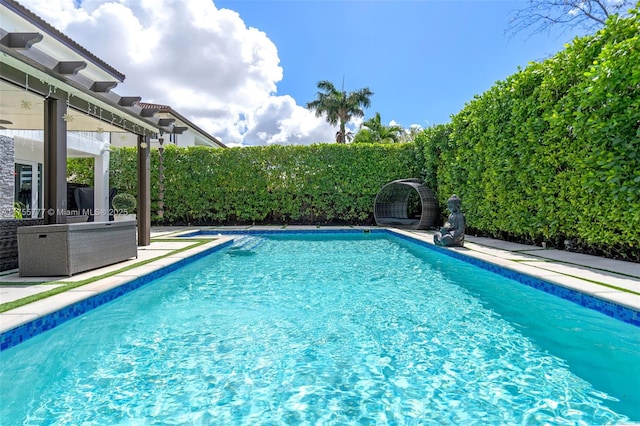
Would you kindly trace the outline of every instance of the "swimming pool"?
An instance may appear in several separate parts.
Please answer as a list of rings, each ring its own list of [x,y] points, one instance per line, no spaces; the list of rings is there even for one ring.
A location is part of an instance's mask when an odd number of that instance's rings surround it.
[[[583,422],[587,424],[620,423],[640,419],[637,381],[640,376],[640,339],[637,328],[413,243],[381,233],[260,237],[260,245],[247,250],[227,248],[198,260],[127,295],[0,354],[0,418],[23,424],[115,423],[292,424],[303,422],[378,424],[486,424]]]

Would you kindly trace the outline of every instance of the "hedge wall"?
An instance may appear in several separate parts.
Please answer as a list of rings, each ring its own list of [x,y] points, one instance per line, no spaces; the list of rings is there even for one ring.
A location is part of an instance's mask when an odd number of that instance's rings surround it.
[[[475,98],[453,117],[450,124],[429,130],[417,140],[418,150],[423,152],[424,168],[437,183],[439,200],[444,207],[446,198],[455,193],[461,197],[469,226],[478,231],[501,237],[514,237],[530,241],[547,241],[563,249],[565,240],[570,240],[578,247],[588,247],[596,252],[640,260],[640,19],[636,10],[628,19],[611,18],[604,29],[592,36],[576,39],[562,51],[542,63],[533,63]]]
[[[185,148],[167,147],[164,151],[164,193],[165,212],[162,221],[156,214],[158,206],[158,150],[151,150],[151,174],[152,222],[156,224],[221,224],[282,223],[326,224],[333,223],[358,224],[372,224],[375,196],[383,185],[392,180],[417,176],[418,170],[413,144],[356,145],[320,144],[309,146],[280,146],[215,149],[197,147]],[[120,191],[136,193],[136,156],[134,148],[118,148],[111,152],[110,184]],[[69,161],[69,173],[76,182],[93,183],[92,163],[79,159]]]

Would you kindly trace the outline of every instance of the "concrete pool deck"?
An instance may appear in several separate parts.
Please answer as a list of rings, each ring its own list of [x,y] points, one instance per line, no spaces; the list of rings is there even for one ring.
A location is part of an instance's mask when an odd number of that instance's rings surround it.
[[[138,258],[68,277],[19,277],[17,271],[0,272],[0,309],[5,304],[57,290],[61,292],[0,313],[0,333],[7,331],[80,301],[122,285],[184,259],[230,241],[231,237],[224,235],[210,235],[178,239],[179,235],[199,230],[216,231],[305,230],[380,229],[373,227],[257,226],[238,227],[162,227],[152,228],[151,245],[138,248]],[[449,249],[471,257],[547,281],[640,311],[640,264],[614,260],[593,256],[472,236],[467,236],[465,247]],[[393,232],[421,240],[429,244],[433,243],[433,231],[419,231],[393,230]]]

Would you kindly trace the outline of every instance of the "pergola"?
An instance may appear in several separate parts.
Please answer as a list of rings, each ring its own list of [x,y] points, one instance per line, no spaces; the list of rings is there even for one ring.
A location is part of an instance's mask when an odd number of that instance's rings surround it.
[[[139,107],[139,96],[120,96],[111,90],[124,81],[125,76],[13,0],[0,0],[0,125],[2,129],[25,131],[39,131],[42,135],[43,163],[42,177],[43,187],[43,206],[45,224],[66,224],[67,196],[67,158],[70,147],[95,156],[95,210],[106,211],[108,207],[108,148],[97,144],[68,144],[70,132],[82,133],[126,132],[137,136],[138,186],[138,245],[150,245],[150,141],[165,133],[179,133],[184,129],[174,126],[172,119],[155,117],[157,109]],[[104,215],[99,220],[107,220]]]

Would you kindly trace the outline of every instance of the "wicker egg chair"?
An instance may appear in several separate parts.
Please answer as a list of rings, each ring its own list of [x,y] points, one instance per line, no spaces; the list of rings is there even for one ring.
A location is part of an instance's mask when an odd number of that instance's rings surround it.
[[[374,206],[374,216],[377,226],[392,227],[407,229],[424,230],[435,226],[438,216],[438,206],[436,198],[433,192],[425,186],[423,181],[419,179],[403,179],[393,181],[385,185],[377,194]],[[420,205],[420,212],[409,212],[409,201],[413,191],[419,195]]]

